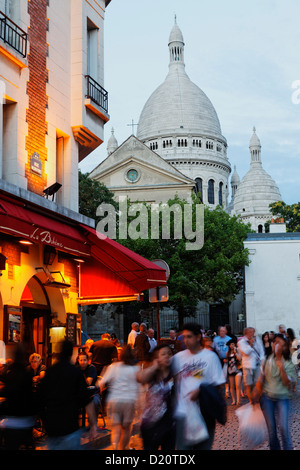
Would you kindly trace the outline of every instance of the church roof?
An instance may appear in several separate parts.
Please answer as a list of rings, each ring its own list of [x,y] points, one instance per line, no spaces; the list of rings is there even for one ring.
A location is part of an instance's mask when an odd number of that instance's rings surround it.
[[[190,133],[212,137],[226,141],[222,135],[220,123],[217,114],[213,105],[204,92],[196,85],[192,82],[186,73],[183,54],[184,50],[183,36],[176,22],[170,34],[169,43],[170,58],[169,71],[164,81],[151,95],[144,106],[139,119],[137,134],[138,138],[143,141],[162,136],[181,135]]]
[[[250,143],[251,165],[249,170],[238,185],[234,198],[234,213],[242,215],[253,214],[268,215],[270,212],[269,204],[283,199],[282,198],[278,186],[271,176],[265,171],[262,165],[260,153],[260,141],[256,134],[255,127]]]

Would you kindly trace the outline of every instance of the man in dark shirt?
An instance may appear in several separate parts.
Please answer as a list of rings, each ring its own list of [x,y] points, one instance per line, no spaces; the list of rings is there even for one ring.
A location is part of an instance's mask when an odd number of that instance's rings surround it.
[[[107,332],[101,335],[101,340],[97,341],[93,343],[90,349],[90,353],[92,354],[92,358],[91,362],[96,368],[98,377],[101,374],[103,368],[109,365],[113,362],[118,360],[118,352],[116,347],[110,340],[110,336]]]
[[[147,332],[147,328],[145,324],[141,322],[140,329],[140,334],[137,335],[135,342],[135,347],[138,361],[144,366],[150,359],[150,355],[149,353],[150,349],[150,345],[148,337],[146,333]]]
[[[43,407],[43,422],[48,438],[48,450],[78,450],[80,446],[81,431],[79,427],[79,412],[85,406],[90,421],[94,426],[93,419],[93,404],[82,373],[78,367],[71,363],[71,359],[73,350],[73,345],[68,341],[63,341],[59,361],[47,369],[45,376],[41,382],[41,395]]]
[[[78,365],[82,373],[91,396],[94,405],[95,413],[95,422],[97,422],[97,418],[100,410],[100,389],[98,386],[98,379],[97,372],[95,366],[89,363],[88,353],[84,352],[79,353],[78,358]]]

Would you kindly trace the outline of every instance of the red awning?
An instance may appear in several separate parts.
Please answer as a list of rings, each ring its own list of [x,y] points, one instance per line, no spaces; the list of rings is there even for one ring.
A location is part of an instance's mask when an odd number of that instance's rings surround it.
[[[86,226],[80,225],[86,232],[87,238],[91,244],[91,255],[93,259],[81,264],[81,276],[79,297],[80,297],[79,303],[87,303],[97,299],[110,297],[115,298],[128,296],[129,297],[135,296],[147,289],[158,286],[166,285],[166,274],[165,270],[118,243],[112,240],[93,229]]]
[[[34,243],[40,243],[53,246],[59,250],[73,254],[77,256],[90,255],[90,247],[85,237],[78,228],[67,223],[64,223],[62,217],[60,222],[49,215],[43,215],[25,206],[25,203],[15,200],[9,200],[1,196],[0,199],[0,230],[13,236],[31,241]]]
[[[38,244],[50,245],[61,251],[69,253],[77,257],[83,257],[85,262],[80,264],[79,303],[83,304],[131,300],[137,299],[140,293],[150,288],[167,284],[165,270],[116,242],[85,225],[70,221],[57,214],[45,210],[45,215],[35,211],[43,209],[32,206],[24,201],[0,195],[0,232],[8,233],[20,239],[26,239]]]

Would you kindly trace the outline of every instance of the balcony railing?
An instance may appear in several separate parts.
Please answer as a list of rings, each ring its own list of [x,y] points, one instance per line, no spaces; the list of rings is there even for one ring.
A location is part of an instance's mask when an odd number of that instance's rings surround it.
[[[27,34],[8,17],[0,10],[0,39],[2,40],[24,57],[26,57],[27,53]]]
[[[86,76],[87,80],[87,98],[89,98],[98,105],[106,112],[108,112],[108,92],[90,76],[88,75]]]

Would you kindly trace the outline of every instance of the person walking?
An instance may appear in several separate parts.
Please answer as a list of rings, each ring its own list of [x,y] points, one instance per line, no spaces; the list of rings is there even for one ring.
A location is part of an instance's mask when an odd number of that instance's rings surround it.
[[[155,338],[154,337],[154,330],[150,328],[149,328],[147,333],[150,345],[149,353],[150,355],[157,346],[157,342]]]
[[[214,337],[213,342],[213,347],[217,353],[221,362],[222,367],[224,368],[225,384],[225,397],[229,399],[229,387],[227,369],[226,357],[228,349],[228,345],[227,344],[231,337],[227,335],[227,330],[225,326],[219,326],[218,331],[218,335]]]
[[[267,358],[272,352],[272,346],[270,336],[268,331],[267,331],[262,334],[262,341],[264,349],[265,355]]]
[[[248,327],[244,329],[244,336],[239,340],[238,345],[239,351],[242,357],[242,365],[244,385],[250,404],[252,401],[252,392],[255,385],[260,375],[260,371],[261,363],[265,355],[265,354],[262,342],[257,338],[255,336],[255,329],[252,327]]]
[[[136,403],[138,398],[139,389],[139,385],[137,381],[137,374],[140,367],[136,364],[136,360],[134,352],[131,347],[127,345],[122,350],[119,362],[112,363],[106,370],[99,384],[101,392],[108,383],[109,389],[107,400],[107,406],[108,414],[112,421],[112,443],[115,450],[127,450],[129,444],[132,424],[135,414]]]
[[[183,337],[187,349],[179,352],[173,356],[172,365],[175,381],[175,395],[176,399],[175,410],[177,441],[177,450],[210,450],[213,443],[216,421],[207,415],[205,423],[207,430],[207,435],[203,441],[200,437],[198,442],[190,443],[186,441],[186,434],[189,424],[187,417],[190,411],[199,410],[193,406],[195,405],[199,406],[199,399],[202,385],[210,384],[214,387],[218,387],[224,384],[224,377],[220,361],[218,357],[214,352],[202,347],[202,336],[201,327],[194,323],[184,324],[182,331]],[[207,412],[212,410],[206,410]]]
[[[95,366],[97,371],[97,375],[100,376],[102,373],[103,368],[109,366],[113,362],[118,360],[118,352],[116,347],[111,341],[111,336],[107,333],[101,334],[101,339],[93,343],[89,351],[92,355],[91,363]]]
[[[136,337],[136,338],[134,346],[137,355],[137,359],[140,364],[142,368],[146,367],[150,359],[149,350],[150,352],[150,346],[149,339],[147,335],[147,328],[145,323],[141,323],[140,328],[140,332]]]
[[[145,406],[142,414],[141,427],[141,433],[145,450],[157,451],[160,446],[162,451],[167,451],[174,450],[176,442],[174,412],[174,383],[171,371],[171,363],[173,355],[172,349],[169,345],[162,343],[153,350],[153,360],[151,366],[144,370],[140,370],[137,376],[138,381],[143,385],[148,384],[148,390],[146,394]]]
[[[241,387],[242,376],[241,365],[241,356],[237,348],[237,344],[234,339],[230,339],[227,344],[229,348],[227,352],[227,363],[228,367],[227,369],[228,377],[230,392],[232,400],[232,405],[240,405]]]
[[[270,450],[280,450],[280,443],[277,433],[277,426],[280,432],[283,450],[293,450],[293,446],[289,426],[289,411],[293,385],[296,381],[296,373],[294,365],[290,357],[290,352],[288,342],[283,335],[277,334],[272,344],[272,353],[269,357],[265,359],[260,376],[252,395],[252,399],[254,403],[260,401],[262,410],[265,417],[269,435],[269,442]]]
[[[131,346],[132,350],[134,348],[136,336],[138,335],[139,329],[139,323],[135,322],[133,322],[131,326],[132,329],[131,330],[128,336],[127,343],[127,345]]]
[[[61,349],[59,360],[54,364],[48,368],[44,377],[40,384],[41,400],[43,407],[42,417],[47,437],[48,450],[80,450],[82,428],[79,428],[79,416],[81,409],[85,407],[90,422],[92,426],[91,431],[91,437],[95,437],[92,433],[94,432],[96,423],[93,422],[94,414],[93,403],[81,370],[71,362],[73,351],[73,344],[66,340],[61,344]]]

